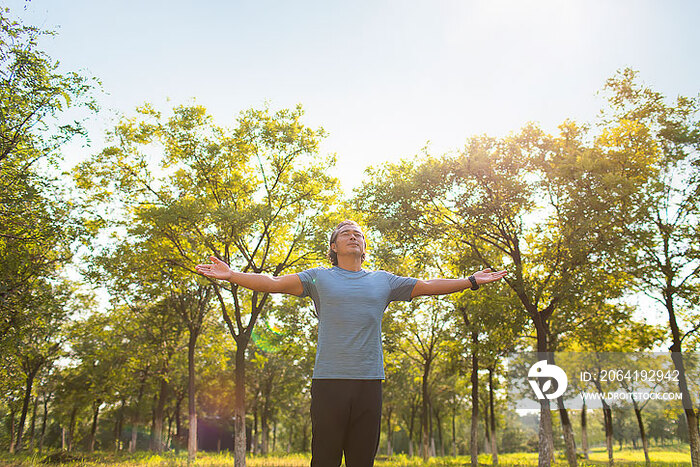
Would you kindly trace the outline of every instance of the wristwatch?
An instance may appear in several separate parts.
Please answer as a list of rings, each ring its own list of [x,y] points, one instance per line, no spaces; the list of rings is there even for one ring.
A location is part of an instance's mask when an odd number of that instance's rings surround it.
[[[468,277],[468,279],[472,285],[471,286],[471,290],[475,290],[479,289],[480,286],[478,285],[476,280],[474,276],[472,275]]]

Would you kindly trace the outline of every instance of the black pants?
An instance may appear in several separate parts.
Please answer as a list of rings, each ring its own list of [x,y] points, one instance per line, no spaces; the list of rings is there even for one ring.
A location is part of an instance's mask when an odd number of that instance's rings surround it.
[[[312,399],[311,406],[312,428],[312,467],[339,467],[344,452],[346,467],[372,467],[378,447],[380,435],[382,392],[382,380],[313,379],[311,389]]]

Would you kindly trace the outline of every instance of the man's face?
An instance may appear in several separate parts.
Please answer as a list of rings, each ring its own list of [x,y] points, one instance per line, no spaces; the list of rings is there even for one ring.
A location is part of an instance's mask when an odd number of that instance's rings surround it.
[[[357,253],[361,255],[365,250],[366,245],[364,235],[358,226],[349,224],[342,227],[338,233],[332,247],[335,252],[339,254]]]

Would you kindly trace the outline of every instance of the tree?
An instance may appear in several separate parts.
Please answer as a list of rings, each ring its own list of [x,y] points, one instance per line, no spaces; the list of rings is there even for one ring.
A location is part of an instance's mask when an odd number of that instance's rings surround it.
[[[252,349],[258,355],[253,377],[257,380],[256,386],[264,390],[260,391],[261,415],[268,418],[268,428],[271,423],[273,429],[272,440],[263,427],[261,441],[264,455],[266,444],[268,450],[275,450],[276,439],[282,439],[283,433],[276,437],[274,432],[286,432],[287,452],[292,450],[307,451],[309,446],[309,438],[310,420],[308,414],[310,392],[309,375],[311,374],[316,352],[317,320],[314,308],[305,300],[290,295],[271,306],[263,321],[253,335],[254,343]],[[276,375],[273,384],[266,386],[269,373]]]
[[[85,107],[92,111],[97,110],[91,96],[95,82],[75,73],[60,73],[56,62],[38,48],[37,38],[51,33],[29,26],[25,26],[11,18],[8,9],[0,9],[0,206],[0,223],[3,227],[0,233],[0,337],[0,348],[4,351],[14,345],[5,339],[12,327],[23,326],[23,308],[31,296],[35,281],[51,275],[71,258],[68,246],[77,234],[77,225],[46,167],[38,167],[38,161],[50,164],[60,157],[60,148],[68,139],[85,133],[79,122],[66,122],[64,111],[69,108]]]
[[[666,338],[666,333],[663,328],[631,320],[631,313],[627,310],[621,310],[619,306],[606,306],[601,318],[587,323],[569,336],[570,341],[566,345],[577,352],[585,352],[585,362],[577,358],[571,363],[579,370],[593,364],[594,383],[598,391],[602,392],[604,384],[598,378],[601,369],[614,367],[643,370],[662,367],[660,360],[643,352],[649,352]],[[615,435],[614,413],[603,399],[604,423],[609,460],[612,463],[613,455],[612,440]],[[642,417],[642,411],[648,400],[642,405],[633,397],[632,403],[647,464],[649,464],[648,443]],[[642,391],[636,382],[622,379],[619,385],[629,393]],[[636,358],[619,358],[624,353],[630,355],[637,354]],[[585,415],[582,414],[582,430],[585,429]],[[574,385],[579,385],[581,381],[573,381]]]
[[[72,136],[85,133],[79,122],[61,122],[61,112],[70,107],[83,105],[92,110],[97,110],[90,94],[94,88],[94,81],[74,73],[61,74],[58,70],[58,63],[54,61],[44,52],[38,48],[38,37],[54,34],[31,26],[25,26],[10,18],[9,9],[5,8],[0,13],[0,162],[3,166],[10,161],[23,161],[18,176],[36,162],[38,158],[56,155],[56,150]]]
[[[191,461],[195,459],[197,448],[197,421],[195,383],[195,356],[197,340],[203,329],[204,319],[210,308],[213,291],[204,281],[193,276],[188,272],[162,261],[162,257],[167,257],[167,239],[163,239],[161,232],[141,223],[137,223],[130,226],[126,237],[113,248],[93,257],[92,269],[89,276],[98,283],[108,284],[115,296],[132,301],[142,301],[146,298],[150,301],[163,300],[164,309],[186,328],[189,336],[187,343],[188,367],[188,392],[189,423],[188,456]]]
[[[399,349],[421,369],[421,393],[422,397],[421,416],[421,452],[424,462],[427,462],[430,455],[429,450],[432,434],[431,420],[433,411],[430,391],[432,371],[439,356],[446,351],[446,347],[449,343],[449,335],[452,330],[449,315],[449,306],[443,300],[434,298],[420,300],[415,304],[410,305],[406,316],[401,320],[405,322],[405,334]]]
[[[12,448],[22,448],[27,408],[36,376],[41,369],[55,357],[58,351],[57,339],[61,334],[62,321],[56,317],[66,313],[59,299],[67,299],[57,276],[61,267],[71,259],[70,243],[81,233],[81,228],[51,173],[51,164],[59,159],[62,145],[76,135],[83,135],[84,131],[79,122],[66,122],[64,110],[85,107],[91,111],[97,110],[91,96],[95,82],[75,73],[61,73],[56,62],[38,48],[38,38],[49,33],[30,26],[25,26],[11,18],[8,9],[0,9],[0,207],[0,313],[0,354],[18,356],[25,379],[25,388],[19,426]]]
[[[580,317],[570,303],[598,302],[619,297],[624,291],[624,276],[612,284],[604,281],[611,265],[621,264],[620,250],[625,248],[620,226],[628,217],[627,208],[635,202],[638,190],[653,173],[654,150],[620,152],[604,139],[595,147],[587,146],[585,129],[566,121],[557,137],[547,135],[534,126],[528,126],[519,133],[499,140],[487,137],[471,138],[460,155],[389,164],[371,171],[371,178],[359,191],[357,198],[362,209],[382,221],[386,231],[393,230],[404,236],[442,237],[463,245],[479,263],[495,269],[504,266],[512,272],[505,280],[520,300],[536,333],[536,350],[544,356],[555,349],[556,333],[573,326]],[[540,462],[543,466],[552,460],[553,449],[549,400],[541,401]],[[567,439],[574,440],[568,416],[561,417]],[[577,463],[573,445],[567,442],[567,456],[571,465]],[[628,141],[617,140],[616,145],[635,140],[639,135],[633,132],[625,135]]]
[[[457,338],[456,345],[469,349],[468,359],[471,363],[472,401],[478,401],[478,373],[480,368],[479,359],[493,360],[509,350],[517,336],[522,332],[525,320],[519,309],[515,296],[502,286],[495,285],[477,293],[468,292],[447,297],[464,338]],[[437,229],[427,230],[398,228],[393,221],[370,209],[364,213],[368,223],[377,229],[381,265],[400,264],[412,274],[429,273],[452,277],[464,277],[471,271],[481,269],[479,262],[474,260],[469,251],[465,252],[461,244]],[[472,403],[470,451],[473,463],[477,464],[479,403]],[[408,203],[397,201],[393,215],[409,219],[416,214],[414,207]],[[365,201],[361,189],[355,203],[364,208]],[[391,173],[398,181],[405,173]],[[495,432],[495,416],[492,416],[493,426]],[[410,173],[408,184],[413,182]],[[395,194],[384,193],[391,197]]]
[[[506,284],[495,284],[477,293],[467,292],[451,297],[455,305],[455,313],[460,321],[464,335],[469,337],[465,340],[470,351],[471,369],[471,394],[472,406],[470,440],[471,465],[478,465],[478,432],[479,410],[479,369],[488,368],[490,377],[489,392],[490,399],[488,407],[491,411],[491,417],[489,421],[489,411],[485,409],[483,418],[487,433],[492,436],[491,450],[495,465],[497,461],[495,415],[493,411],[493,371],[497,366],[498,359],[512,349],[526,326],[525,318],[519,308],[516,297],[511,292]],[[447,257],[453,258],[450,269],[459,277],[467,276],[469,270],[479,269],[478,264],[472,263],[471,258],[463,252],[455,251]]]
[[[74,292],[74,285],[67,282],[53,284],[42,281],[35,284],[37,288],[31,291],[31,299],[27,304],[25,311],[28,320],[32,323],[26,323],[21,327],[14,327],[12,339],[16,345],[9,354],[15,359],[20,370],[20,374],[24,376],[24,394],[14,449],[19,452],[23,447],[25,424],[29,406],[33,393],[34,383],[40,371],[46,369],[62,353],[61,345],[65,337],[65,324],[75,308],[89,306],[89,297],[84,297]]]
[[[115,353],[116,348],[110,343],[109,332],[110,328],[107,316],[94,313],[83,320],[75,322],[71,327],[68,340],[70,347],[69,357],[74,365],[70,367],[70,375],[81,382],[74,396],[79,396],[90,408],[91,421],[89,434],[86,444],[86,449],[90,452],[94,452],[100,412],[105,402],[109,401],[113,384],[115,380],[115,373],[119,371],[121,352]]]
[[[312,130],[301,124],[302,108],[273,113],[268,109],[246,111],[239,116],[237,129],[229,132],[215,126],[202,107],[178,107],[166,122],[153,108],[146,106],[140,109],[142,119],[125,120],[114,130],[115,144],[78,169],[78,180],[83,187],[90,189],[94,200],[103,201],[111,191],[118,192],[135,220],[149,236],[161,238],[165,248],[162,260],[176,268],[194,273],[194,266],[203,260],[202,252],[206,251],[242,271],[278,275],[305,265],[318,256],[319,248],[323,244],[317,225],[328,226],[327,214],[337,194],[337,181],[326,174],[326,169],[333,163],[332,159],[318,160],[318,141],[324,134],[322,130]],[[234,285],[213,281],[214,295],[236,345],[235,398],[235,456],[237,466],[244,465],[246,444],[245,421],[246,352],[256,322],[262,316],[270,294],[250,293]],[[144,149],[148,144],[162,150],[160,161],[164,175],[158,179],[152,176]]]
[[[200,285],[196,288],[185,289],[173,294],[171,299],[174,307],[179,313],[182,320],[186,323],[188,330],[188,395],[189,424],[188,447],[188,458],[190,462],[195,460],[197,448],[197,422],[195,382],[195,353],[197,340],[203,329],[204,319],[210,307],[210,301],[212,292],[211,287]]]
[[[626,68],[609,80],[606,87],[611,107],[605,118],[619,122],[620,127],[632,129],[645,138],[638,140],[636,147],[643,145],[654,150],[659,156],[655,166],[659,175],[647,181],[640,191],[640,198],[634,211],[634,222],[628,225],[625,232],[631,243],[637,246],[634,266],[631,270],[638,281],[641,290],[660,304],[666,311],[671,332],[671,354],[676,368],[679,372],[679,387],[686,405],[684,410],[688,427],[692,463],[694,467],[700,466],[700,430],[698,426],[698,416],[685,374],[683,355],[684,342],[700,330],[696,304],[700,298],[700,250],[697,243],[700,238],[699,212],[700,177],[698,153],[700,146],[700,98],[679,97],[670,105],[664,95],[638,82],[635,71]]]

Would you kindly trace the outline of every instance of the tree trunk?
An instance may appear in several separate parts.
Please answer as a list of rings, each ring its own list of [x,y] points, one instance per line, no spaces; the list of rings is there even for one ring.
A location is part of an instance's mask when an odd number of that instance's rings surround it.
[[[614,463],[613,454],[613,434],[612,415],[612,411],[609,405],[605,401],[601,399],[603,405],[604,421],[605,432],[606,442],[606,446],[608,454],[608,462],[611,467]]]
[[[692,467],[700,466],[700,430],[698,424],[698,416],[694,409],[685,409],[685,413],[688,425],[688,429],[690,444]]]
[[[637,401],[632,397],[632,401],[634,409],[640,432],[640,435],[645,456],[645,462],[648,467],[650,464],[650,460],[648,450],[648,441],[646,435],[642,417],[641,410]]]
[[[272,451],[274,451],[276,450],[277,430],[277,420],[274,420],[273,423],[273,427],[272,434],[273,432],[272,443]]]
[[[129,452],[131,453],[135,452],[137,445],[138,431],[138,427],[140,420],[140,408],[144,390],[146,378],[146,373],[142,371],[140,384],[135,407],[136,407],[136,411],[133,422],[132,427],[131,436],[131,440],[129,446]]]
[[[93,403],[93,415],[90,435],[89,442],[89,452],[94,452],[94,448],[98,423],[99,414],[101,402],[101,400],[98,400]]]
[[[440,456],[443,457],[445,456],[443,437],[441,418],[439,415],[441,413],[438,411],[434,411],[436,424],[437,424],[438,437],[439,441],[439,448]]]
[[[429,457],[436,457],[435,442],[433,424],[433,419],[432,412],[433,414],[432,405],[432,401],[429,399],[428,404],[429,430],[428,434],[430,442],[429,447]]]
[[[256,400],[252,408],[253,416],[252,440],[251,445],[251,454],[258,454],[259,438],[259,426],[258,422],[259,418],[259,400]]]
[[[489,419],[489,409],[488,404],[485,400],[483,408],[484,428],[485,437],[484,435],[484,448],[483,450],[484,454],[489,454],[490,452],[491,437]]]
[[[136,402],[136,415],[133,422],[131,426],[131,439],[129,442],[129,452],[133,454],[136,450],[136,444],[138,441],[138,429],[140,418],[139,410],[139,406],[141,401],[141,392],[139,392],[139,396]],[[141,391],[143,391],[143,385],[141,385]]]
[[[554,460],[554,446],[549,399],[544,398],[540,400],[540,415],[538,435],[539,441],[538,467],[542,467],[549,466]],[[545,312],[541,312],[534,306],[526,304],[526,307],[535,327],[536,332],[538,361],[549,360],[550,356],[547,338],[548,332],[547,323],[544,316]]]
[[[694,402],[688,387],[684,363],[681,351],[680,337],[676,338],[675,334],[680,331],[673,331],[673,328],[678,326],[672,326],[673,342],[671,349],[671,354],[674,365],[679,374],[678,379],[679,388],[681,393],[687,423],[692,467],[700,467],[700,432],[698,428],[698,416],[694,408]],[[674,323],[675,325],[675,315],[672,315]]]
[[[137,428],[137,424],[136,422],[132,425],[131,438],[129,446],[129,451],[130,453],[134,453],[136,448],[137,442],[138,431]]]
[[[48,411],[48,406],[50,395],[44,394],[43,404],[43,408],[42,425],[39,442],[39,447],[38,451],[40,455],[43,451],[43,447],[45,436],[47,423]]]
[[[115,453],[119,451],[121,446],[121,440],[123,424],[124,416],[124,411],[125,401],[126,400],[122,399],[115,423],[114,437],[115,443],[114,447],[115,449]]]
[[[589,454],[587,428],[587,411],[585,399],[584,398],[581,412],[582,448],[583,454],[585,459],[588,460],[589,458]]]
[[[120,435],[120,414],[117,414],[117,418],[114,421],[113,435],[114,443],[114,454],[118,453],[119,449]]]
[[[563,397],[557,398],[557,403],[564,435],[566,455],[570,467],[577,467],[577,462],[575,440],[571,422],[564,404]]]
[[[154,451],[156,448],[155,436],[156,426],[156,409],[158,396],[154,394],[153,401],[151,411],[151,424],[150,433],[149,450]]]
[[[392,443],[392,439],[393,429],[391,416],[392,414],[392,408],[387,406],[387,434],[386,455],[389,456],[393,455]]]
[[[429,399],[428,380],[430,369],[430,362],[425,362],[422,381],[422,411],[421,424],[422,428],[421,433],[421,449],[423,461],[428,463],[429,453],[429,429],[430,415],[428,405],[429,407]]]
[[[30,439],[29,450],[33,452],[35,444],[35,439],[36,419],[38,408],[38,394],[34,399],[33,406],[31,422],[30,429]]]
[[[310,450],[309,441],[309,437],[310,421],[307,417],[303,425],[303,430],[302,451],[306,451]]]
[[[276,379],[276,375],[274,372],[270,372],[265,379],[264,382],[261,393],[260,429],[260,453],[264,455],[268,454],[269,450],[271,407],[271,394],[274,380]]]
[[[498,466],[498,455],[497,440],[496,421],[494,409],[494,398],[493,375],[493,368],[489,368],[489,404],[490,412],[491,434],[491,441],[492,463],[493,466]]]
[[[549,400],[545,398],[540,400],[540,416],[538,436],[539,436],[539,444],[538,467],[549,467],[552,462],[554,454],[553,445],[553,435]]]
[[[245,467],[246,463],[246,429],[245,420],[246,416],[245,397],[245,353],[248,342],[247,336],[241,334],[236,341],[235,372],[234,428],[234,467]]]
[[[189,421],[188,444],[188,463],[194,462],[196,458],[197,448],[197,439],[198,435],[197,430],[196,395],[195,377],[196,379],[195,368],[195,353],[197,334],[191,330],[188,345],[188,409]],[[179,406],[176,416],[177,416],[177,427],[178,441],[180,436]]]
[[[538,436],[539,438],[539,444],[538,467],[548,467],[554,460],[554,449],[553,434],[549,399],[545,398],[540,400],[540,416]],[[535,324],[537,341],[537,349],[538,361],[549,360],[550,356],[548,349],[546,324],[541,313],[536,310],[533,312],[529,310]]]
[[[472,411],[471,418],[470,441],[470,455],[471,465],[474,467],[478,466],[478,433],[479,407],[478,388],[479,384],[478,379],[478,357],[477,353],[478,337],[478,333],[472,332],[471,336],[472,344],[472,357],[471,380],[472,389],[471,390]]]
[[[456,403],[453,407],[451,423],[452,427],[452,445],[453,457],[457,457],[457,453],[456,432],[456,414],[457,408]]]
[[[671,356],[675,367],[679,374],[678,382],[681,393],[687,423],[692,467],[700,467],[700,431],[698,425],[698,416],[694,409],[695,405],[690,392],[688,388],[685,369],[682,354],[682,339],[680,330],[677,324],[672,292],[669,292],[667,288],[664,292],[667,310],[669,315],[669,321],[672,337]]]
[[[263,409],[261,415],[261,454],[266,455],[269,451],[269,434],[270,430],[269,423],[269,416],[268,401],[269,393],[264,399]]]
[[[23,438],[24,427],[28,410],[34,378],[39,368],[32,368],[27,374],[25,385],[25,391],[19,425],[17,431],[15,452],[21,451]]]
[[[163,377],[161,379],[159,392],[154,414],[153,433],[153,445],[152,449],[159,453],[164,451],[163,436],[163,426],[165,402],[167,397],[168,387],[167,378]]]
[[[165,446],[166,449],[171,449],[173,444],[172,442],[173,438],[172,427],[173,418],[174,418],[172,413],[168,413],[167,418],[167,432]]]
[[[14,455],[15,449],[15,436],[16,432],[15,421],[15,410],[11,405],[10,412],[10,432],[9,453]]]
[[[613,452],[613,434],[612,415],[612,411],[610,407],[604,399],[600,399],[603,407],[604,421],[604,425],[606,441],[606,447],[608,454],[608,461],[609,465],[614,465]],[[603,393],[602,387],[599,380],[594,378],[594,383],[599,393]]]
[[[75,428],[77,412],[77,407],[74,406],[71,412],[70,420],[69,424],[68,433],[67,448],[68,452],[72,452]]]
[[[417,409],[417,402],[415,398],[412,400],[411,407],[409,425],[409,456],[413,457],[415,453],[414,441],[414,437],[415,417]]]
[[[176,441],[174,444],[175,453],[178,454],[181,448],[181,444],[183,440],[182,423],[182,416],[181,414],[183,397],[177,396],[174,412],[175,424],[175,437]],[[188,445],[189,443],[189,432],[188,434]],[[189,387],[188,390],[189,393]]]

